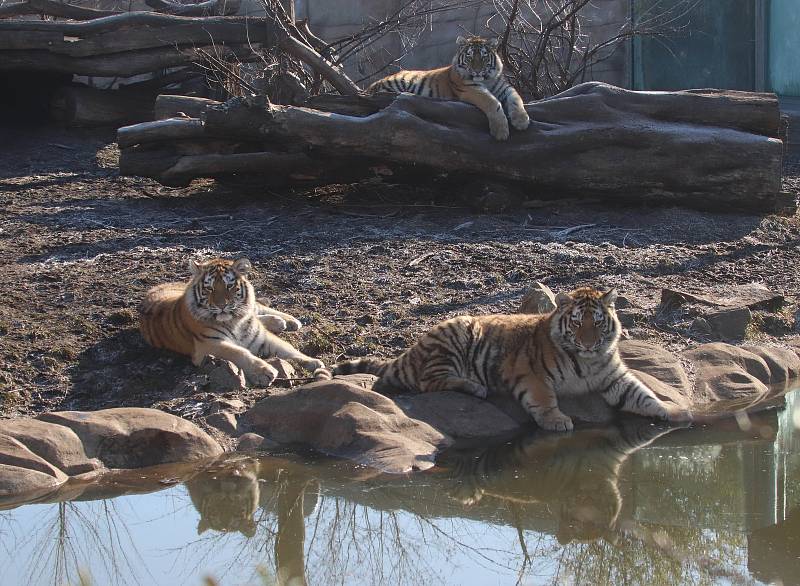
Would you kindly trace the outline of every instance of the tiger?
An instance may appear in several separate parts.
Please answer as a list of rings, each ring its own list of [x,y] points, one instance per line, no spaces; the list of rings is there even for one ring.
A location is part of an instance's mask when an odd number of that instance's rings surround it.
[[[473,506],[485,499],[490,498],[509,505],[546,504],[558,522],[556,538],[563,545],[574,540],[589,541],[604,538],[608,541],[615,541],[620,529],[619,517],[623,502],[619,489],[619,476],[622,467],[632,454],[663,436],[674,431],[673,427],[653,425],[648,421],[627,419],[612,427],[584,429],[569,435],[545,435],[534,432],[505,443],[476,450],[452,450],[444,452],[437,460],[437,465],[456,483],[449,495],[464,506]]]
[[[313,373],[315,378],[328,378],[329,374],[321,360],[307,356],[275,334],[285,330],[292,331],[300,330],[301,322],[291,315],[275,310],[257,301],[254,289],[247,277],[252,268],[250,261],[244,257],[233,260],[216,258],[204,262],[190,261],[189,266],[192,276],[188,283],[175,282],[158,285],[148,290],[139,308],[140,330],[146,342],[155,347],[167,349],[190,357],[197,367],[209,355],[228,360],[241,368],[251,384],[268,387],[278,375],[277,370],[265,361],[263,357],[276,357],[297,362]]]
[[[363,372],[380,376],[373,389],[379,392],[404,392],[461,391],[483,399],[491,394],[511,394],[542,429],[553,431],[568,431],[574,428],[571,418],[559,409],[557,396],[597,393],[613,408],[649,417],[680,421],[692,417],[688,411],[667,406],[624,365],[618,350],[621,326],[614,309],[616,288],[604,292],[584,286],[569,293],[561,292],[556,297],[556,308],[548,314],[531,314],[460,316],[439,323],[394,361],[366,358],[341,363],[334,368],[333,375]]]
[[[385,77],[371,84],[366,91],[369,95],[379,91],[406,92],[422,96],[462,101],[475,105],[487,116],[491,135],[498,140],[503,141],[509,139],[509,119],[514,129],[523,130],[528,128],[530,120],[520,95],[502,74],[503,64],[497,51],[498,41],[477,36],[465,38],[460,35],[457,39],[458,49],[450,66],[422,71],[400,71]]]

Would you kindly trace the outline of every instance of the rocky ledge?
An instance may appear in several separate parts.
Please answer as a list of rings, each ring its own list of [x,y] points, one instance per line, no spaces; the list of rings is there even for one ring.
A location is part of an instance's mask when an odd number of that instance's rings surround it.
[[[267,449],[280,445],[300,445],[392,473],[403,473],[432,467],[438,452],[458,440],[477,441],[516,434],[534,423],[511,398],[495,397],[487,401],[456,392],[444,392],[387,397],[370,390],[374,377],[367,375],[349,375],[288,389],[271,389],[268,395],[238,417],[236,429],[242,434],[238,448],[249,450]],[[737,346],[721,343],[705,344],[677,355],[642,341],[623,341],[619,349],[630,368],[664,400],[692,410],[698,422],[728,416],[739,411],[754,411],[773,406],[800,376],[800,348]],[[563,411],[573,417],[577,424],[602,424],[617,416],[597,395],[560,400]]]
[[[432,467],[439,452],[456,442],[485,442],[490,438],[509,437],[535,425],[517,403],[508,397],[493,397],[488,401],[454,392],[385,396],[370,390],[375,378],[369,375],[351,375],[286,389],[273,388],[248,410],[242,401],[219,401],[218,410],[205,421],[230,437],[238,437],[237,450],[262,451],[294,446],[348,459],[383,472],[406,473]],[[0,422],[0,507],[49,494],[69,482],[80,484],[113,470],[138,468],[174,462],[186,462],[219,455],[224,451],[217,441],[189,421],[154,409],[119,408],[90,412],[60,412],[44,414],[34,419]],[[676,354],[648,343],[628,340],[619,345],[628,366],[664,400],[692,410],[699,422],[740,412],[758,410],[778,404],[800,377],[800,347],[760,347],[710,343]],[[562,409],[573,417],[578,427],[607,423],[617,415],[597,395],[560,400]]]
[[[186,462],[220,455],[223,450],[215,440],[194,424],[175,416],[153,409],[131,408],[118,408],[89,412],[54,412],[41,415],[36,418],[0,422],[0,508],[49,494],[71,481],[77,483],[92,481],[109,470],[138,468],[178,462]]]

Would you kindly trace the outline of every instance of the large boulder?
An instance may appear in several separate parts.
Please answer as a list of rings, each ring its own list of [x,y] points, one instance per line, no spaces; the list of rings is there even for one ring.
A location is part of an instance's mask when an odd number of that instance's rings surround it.
[[[14,438],[0,434],[0,504],[4,504],[9,499],[13,499],[18,495],[25,494],[30,498],[53,490],[66,482],[68,476],[45,460],[31,451],[23,444]]]
[[[767,396],[783,389],[774,386],[784,387],[787,380],[800,375],[800,357],[792,350],[776,347],[734,346],[722,343],[708,343],[684,352],[682,357],[690,363],[695,374],[695,381],[691,398],[696,406],[705,407],[720,401],[735,401],[744,407],[754,404]]]
[[[49,494],[63,486],[71,476],[87,480],[111,469],[126,469],[196,460],[217,456],[223,452],[221,446],[197,426],[178,417],[153,409],[124,408],[103,410],[94,412],[60,412],[44,414],[35,419],[0,421],[0,507],[10,506]]]
[[[68,475],[74,475],[81,474],[104,468],[103,463],[96,458],[91,458],[86,455],[83,443],[76,433],[68,427],[34,419],[13,420],[0,423],[0,431],[3,435],[17,439],[31,451]]]
[[[37,419],[68,427],[80,438],[87,456],[99,458],[108,468],[136,468],[171,462],[179,462],[220,455],[223,450],[213,438],[191,422],[155,409],[137,408],[117,408],[91,412],[64,411],[42,414]]]
[[[339,456],[391,473],[403,473],[432,467],[437,452],[451,443],[449,438],[426,423],[407,417],[392,399],[342,380],[314,382],[294,389],[275,390],[245,413],[240,423],[242,427],[282,444],[300,444],[330,455]]]

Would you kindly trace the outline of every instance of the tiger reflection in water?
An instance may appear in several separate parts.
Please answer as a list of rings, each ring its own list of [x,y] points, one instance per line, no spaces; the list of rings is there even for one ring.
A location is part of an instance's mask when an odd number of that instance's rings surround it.
[[[464,505],[472,506],[489,497],[500,500],[512,506],[538,503],[545,504],[558,521],[557,539],[562,546],[574,540],[592,541],[602,538],[615,543],[618,533],[618,519],[622,504],[618,483],[620,469],[631,454],[674,429],[639,420],[627,420],[612,428],[579,430],[568,436],[537,433],[479,451],[445,453],[437,464],[448,469],[459,484],[450,495]]]
[[[205,469],[186,483],[192,502],[200,515],[197,531],[199,535],[209,529],[225,533],[238,532],[249,538],[256,534],[257,522],[254,518],[259,508],[275,514],[276,526],[268,526],[268,533],[274,533],[274,551],[277,586],[302,586],[306,584],[304,552],[305,537],[304,518],[314,510],[319,499],[320,487],[318,482],[279,459],[263,456],[259,459],[243,455],[233,455],[226,457]]]
[[[236,458],[228,458],[208,467],[186,483],[191,500],[200,515],[197,531],[199,535],[209,529],[221,532],[238,532],[247,537],[255,536],[256,529],[254,516],[258,508],[260,499],[260,489],[258,480],[259,466],[258,460],[244,456]]]

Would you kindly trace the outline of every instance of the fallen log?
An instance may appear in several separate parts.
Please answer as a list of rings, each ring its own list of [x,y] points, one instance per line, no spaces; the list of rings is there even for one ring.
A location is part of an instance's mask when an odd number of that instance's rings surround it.
[[[182,4],[168,0],[144,0],[149,7],[158,12],[182,16],[233,15],[237,13],[240,7],[240,0],[208,0],[193,4]]]
[[[61,2],[54,0],[26,0],[10,3],[0,6],[0,19],[26,15],[38,14],[80,21],[91,20],[125,13],[123,11],[103,10],[85,7]],[[237,13],[240,6],[240,0],[208,0],[194,4],[181,4],[165,0],[146,0],[146,4],[151,7],[154,11],[169,14],[185,16],[232,15]]]
[[[51,98],[50,107],[51,116],[57,121],[72,126],[95,126],[146,121],[153,119],[153,109],[154,93],[145,91],[119,90],[103,90],[82,86],[65,86],[58,89]]]
[[[236,99],[207,107],[202,117],[205,136],[244,143],[254,150],[280,149],[282,145],[302,145],[310,157],[322,160],[340,159],[365,169],[379,160],[389,166],[409,166],[441,172],[517,182],[538,198],[566,194],[666,204],[679,203],[701,208],[774,211],[795,209],[794,195],[781,193],[782,147],[778,101],[774,94],[704,90],[676,92],[635,92],[592,81],[526,107],[532,121],[528,131],[512,131],[511,139],[501,144],[490,137],[485,116],[469,104],[409,96],[341,97],[315,101],[319,109],[256,103],[252,100]],[[197,178],[226,172],[224,161],[218,160],[212,173],[193,168]],[[148,171],[139,167],[138,173],[163,180],[163,170]],[[121,171],[127,154],[122,148]],[[241,170],[241,165],[232,162],[232,169]],[[159,149],[170,142],[166,136]]]
[[[208,106],[218,105],[222,102],[205,98],[175,95],[166,94],[162,94],[156,97],[154,109],[154,116],[155,120],[161,120],[175,117],[182,113],[186,116],[193,118],[199,118]]]

